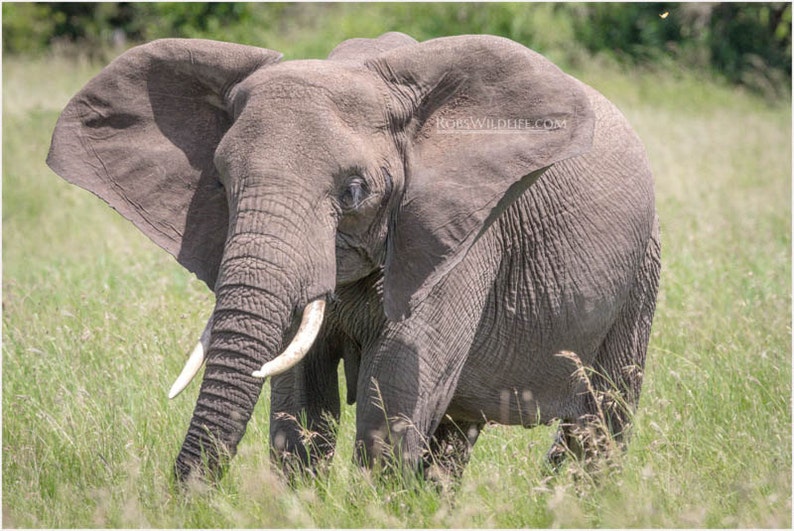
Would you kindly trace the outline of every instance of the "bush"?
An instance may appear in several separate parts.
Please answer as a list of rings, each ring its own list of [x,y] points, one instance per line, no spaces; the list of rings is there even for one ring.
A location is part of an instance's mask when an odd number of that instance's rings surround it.
[[[55,35],[55,29],[57,22],[57,17],[45,4],[29,3],[2,3],[2,44],[4,53],[34,53],[43,51],[50,42],[51,37]]]
[[[583,6],[572,6],[575,38],[591,52],[604,52],[612,54],[623,60],[638,61],[653,60],[669,53],[672,46],[682,40],[681,28],[676,16],[671,17],[665,3],[631,3],[618,6],[610,3],[599,3]]]
[[[603,3],[571,7],[575,38],[592,53],[605,53],[632,64],[665,59],[672,59],[687,67],[697,69],[711,69],[732,83],[742,84],[754,89],[779,95],[790,92],[791,70],[791,4],[775,3],[669,4],[665,3],[615,4]]]
[[[539,4],[509,3],[305,4],[265,3],[123,3],[3,3],[3,45],[5,53],[41,53],[54,44],[75,45],[93,55],[109,47],[117,48],[162,37],[203,37],[259,45],[304,31],[335,29],[326,36],[373,36],[375,31],[402,30],[421,40],[449,34],[488,33],[505,36],[545,53],[555,61],[569,65],[588,55],[605,54],[631,65],[674,61],[687,68],[712,69],[731,82],[774,94],[788,93],[791,79],[791,5],[783,3],[735,3],[713,4],[689,3],[633,3]]]
[[[727,3],[714,6],[711,14],[708,34],[704,38],[710,52],[711,66],[720,72],[731,81],[762,90],[785,78],[790,85],[791,75],[791,4],[776,4],[760,5]]]
[[[229,36],[226,40],[243,40],[247,34],[268,29],[284,10],[288,4],[261,4],[228,2],[188,3],[167,2],[163,3],[95,3],[77,2],[73,3],[23,3],[3,4],[3,47],[5,53],[41,53],[54,44],[65,43],[96,51],[101,48],[125,46],[129,43],[136,43],[165,37],[210,38],[226,32]]]

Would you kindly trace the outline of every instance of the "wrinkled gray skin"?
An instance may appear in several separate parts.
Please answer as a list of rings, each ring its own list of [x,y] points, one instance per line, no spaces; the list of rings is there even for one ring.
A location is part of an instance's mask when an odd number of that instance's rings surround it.
[[[271,449],[286,469],[311,467],[333,453],[335,438],[327,420],[340,417],[337,364],[344,358],[349,403],[357,403],[357,456],[366,465],[387,461],[392,448],[413,468],[436,457],[441,465],[460,469],[486,420],[528,426],[562,420],[559,442],[596,411],[596,403],[561,352],[569,350],[604,377],[593,379],[597,390],[617,389],[628,408],[606,408],[613,432],[620,438],[638,399],[657,291],[661,259],[652,178],[643,147],[620,112],[595,90],[568,76],[539,55],[512,41],[492,36],[459,36],[420,42],[392,32],[377,39],[357,39],[340,44],[327,60],[280,61],[280,54],[265,49],[201,40],[161,40],[129,50],[89,82],[66,107],[55,129],[48,164],[62,177],[97,194],[205,282],[217,295],[211,339],[201,391],[176,467],[177,477],[221,472],[241,439],[264,383],[250,374],[276,355],[294,334],[303,307],[313,299],[327,297],[329,305],[321,333],[304,362],[272,380]],[[499,130],[470,130],[477,119],[515,120]],[[295,420],[303,417],[316,435],[307,449]],[[446,463],[449,447],[462,450],[452,464]]]

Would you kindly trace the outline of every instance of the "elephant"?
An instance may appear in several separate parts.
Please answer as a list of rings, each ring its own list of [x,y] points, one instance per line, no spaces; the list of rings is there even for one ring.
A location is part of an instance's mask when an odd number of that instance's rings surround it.
[[[54,173],[100,197],[211,289],[216,302],[201,339],[170,394],[174,397],[204,367],[198,399],[173,471],[178,480],[218,478],[229,468],[267,377],[271,377],[270,449],[272,461],[290,474],[315,470],[333,456],[341,405],[339,373],[347,380],[347,403],[356,405],[355,461],[364,468],[399,464],[419,474],[437,463],[441,470],[462,471],[482,429],[488,422],[529,427],[560,423],[549,457],[582,453],[575,443],[576,432],[600,414],[613,438],[624,446],[639,398],[659,282],[661,254],[653,178],[644,146],[621,112],[599,92],[565,73],[541,55],[510,39],[489,35],[448,36],[419,42],[402,32],[342,41],[326,59],[288,60],[266,48],[200,39],[161,39],[129,49],[104,68],[68,102],[55,127],[47,160]]]

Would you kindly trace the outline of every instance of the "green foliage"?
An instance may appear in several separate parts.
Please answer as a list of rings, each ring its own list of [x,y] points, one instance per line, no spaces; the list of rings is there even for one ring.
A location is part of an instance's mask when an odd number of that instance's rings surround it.
[[[249,43],[252,37],[270,30],[286,8],[288,4],[272,3],[259,4],[215,2],[195,3],[160,2],[134,4],[136,16],[131,22],[131,28],[136,40],[148,41],[159,38],[172,37],[201,38],[213,38],[229,41]]]
[[[51,38],[55,35],[55,29],[59,16],[53,13],[47,5],[40,3],[2,3],[2,44],[4,52],[21,53],[30,53],[43,51],[49,43]]]
[[[163,37],[203,37],[273,47],[273,43],[284,41],[296,31],[324,30],[332,40],[362,36],[375,36],[386,31],[400,30],[422,40],[445,35],[473,33],[489,33],[511,38],[545,54],[558,63],[569,66],[583,64],[593,54],[607,55],[631,65],[646,64],[677,65],[692,69],[714,71],[732,83],[742,84],[771,97],[789,94],[791,71],[791,4],[781,3],[588,3],[584,4],[518,3],[418,3],[346,4],[232,3],[226,2],[194,3],[124,2],[120,3],[15,3],[3,5],[3,47],[5,53],[40,53],[54,45],[62,48],[70,43],[90,56],[103,58],[105,50]],[[329,20],[333,29],[319,29]]]
[[[189,3],[164,2],[102,3],[16,3],[3,5],[3,47],[7,53],[42,52],[52,45],[72,43],[82,49],[97,52],[97,48],[115,47],[166,37],[206,38],[223,36],[227,40],[245,40],[246,33],[266,31],[285,9],[287,4],[270,3],[265,4],[219,2]]]
[[[669,47],[682,39],[681,29],[674,19],[660,17],[667,11],[667,3],[630,3],[618,5],[610,3],[595,3],[575,7],[581,13],[573,18],[575,36],[590,52],[606,52],[633,60],[657,59],[658,55],[669,52]]]
[[[591,52],[609,54],[629,63],[674,61],[694,69],[713,69],[732,83],[743,84],[771,96],[781,96],[788,93],[791,76],[791,5],[782,3],[742,3],[698,4],[639,3],[623,4],[597,3],[571,7],[582,14],[573,17],[575,38]]]
[[[792,21],[791,4],[770,4],[760,5],[727,3],[716,5],[710,21],[710,31],[705,39],[711,53],[711,65],[733,82],[739,82],[762,90],[783,80],[791,81],[791,37]]]

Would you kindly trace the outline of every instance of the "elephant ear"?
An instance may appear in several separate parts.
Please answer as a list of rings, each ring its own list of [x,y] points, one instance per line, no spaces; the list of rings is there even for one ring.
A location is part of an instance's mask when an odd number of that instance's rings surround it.
[[[131,49],[116,59],[87,84],[67,105],[56,124],[47,161],[48,165],[63,178],[96,194],[213,289],[227,233],[228,207],[224,189],[219,182],[213,159],[217,145],[233,121],[232,98],[236,84],[259,68],[279,61],[281,54],[267,49],[198,39],[164,39]]]
[[[384,305],[389,319],[402,319],[424,298],[440,279],[464,258],[468,250],[489,225],[552,164],[588,152],[592,143],[594,116],[581,84],[538,54],[508,39],[482,35],[440,38],[391,50],[367,62],[384,82],[392,96],[392,107],[389,111],[392,127],[400,133],[405,162],[405,185],[402,199],[389,234],[384,283]]]
[[[416,40],[409,36],[400,32],[388,32],[374,39],[364,38],[355,38],[346,40],[336,46],[329,55],[328,60],[349,61],[362,61],[376,56],[386,51],[406,45],[417,44]]]

